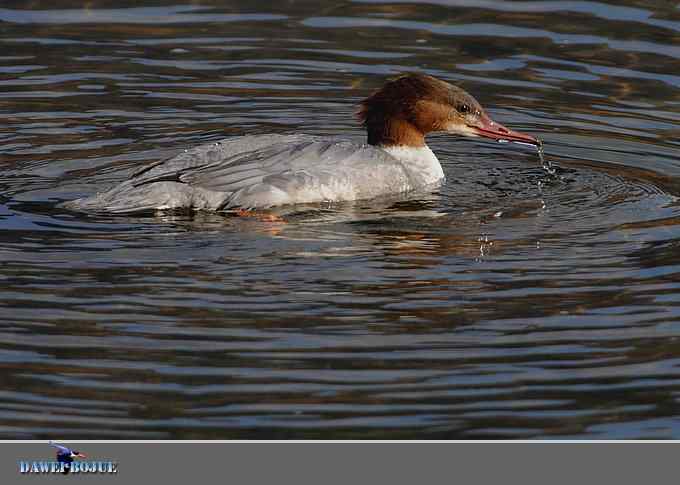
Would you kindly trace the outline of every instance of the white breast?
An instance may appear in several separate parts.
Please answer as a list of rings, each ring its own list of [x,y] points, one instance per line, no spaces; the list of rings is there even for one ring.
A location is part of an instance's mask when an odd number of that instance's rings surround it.
[[[426,144],[421,147],[395,146],[380,147],[385,151],[402,162],[412,178],[419,180],[422,185],[429,185],[441,181],[444,177],[444,173],[440,163],[436,156]]]

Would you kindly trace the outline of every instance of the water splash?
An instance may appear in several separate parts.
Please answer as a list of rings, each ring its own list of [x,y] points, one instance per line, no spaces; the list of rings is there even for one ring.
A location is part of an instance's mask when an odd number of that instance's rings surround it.
[[[544,152],[544,146],[542,140],[538,140],[537,151],[540,160],[543,168],[549,175],[554,176],[556,175],[556,168],[552,164],[550,160],[545,157]]]
[[[544,146],[542,140],[538,139],[536,145],[530,143],[515,141],[511,142],[513,143],[525,146],[534,147],[537,149],[538,156],[541,162],[543,168],[548,174],[552,176],[556,176],[557,172],[556,168],[554,167],[549,159],[545,158],[544,151]],[[501,143],[508,143],[511,141],[503,139],[499,139],[498,142]]]

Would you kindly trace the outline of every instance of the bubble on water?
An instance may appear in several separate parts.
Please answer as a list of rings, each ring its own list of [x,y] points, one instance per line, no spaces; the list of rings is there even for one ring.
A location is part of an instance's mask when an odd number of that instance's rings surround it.
[[[493,240],[490,240],[488,234],[482,234],[478,236],[478,241],[480,245],[479,248],[479,255],[475,257],[475,262],[481,262],[485,257],[490,255],[490,250],[494,244]]]

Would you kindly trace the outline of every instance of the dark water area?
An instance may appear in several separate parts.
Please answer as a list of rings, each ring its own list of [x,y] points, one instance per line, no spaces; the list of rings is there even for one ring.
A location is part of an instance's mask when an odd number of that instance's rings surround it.
[[[0,5],[0,437],[7,439],[155,439],[312,438],[331,439],[680,438],[680,10],[673,1],[516,1],[480,0],[296,2],[9,1]],[[395,200],[300,208],[281,223],[206,213],[134,217],[76,214],[56,207],[58,202],[104,190],[142,166],[198,144],[240,134],[301,132],[364,139],[354,116],[357,102],[394,74],[420,70],[465,87],[503,124],[539,137],[559,174],[549,177],[530,148],[438,135],[428,140],[446,170],[447,182],[439,191]]]

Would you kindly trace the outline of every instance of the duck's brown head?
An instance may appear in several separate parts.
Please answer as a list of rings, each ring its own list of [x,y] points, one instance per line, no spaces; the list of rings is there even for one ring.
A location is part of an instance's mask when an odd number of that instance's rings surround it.
[[[424,136],[431,132],[445,132],[462,135],[520,142],[538,145],[538,140],[532,136],[511,130],[493,121],[481,106],[472,96],[462,89],[433,77],[421,74],[407,74],[387,82],[383,87],[361,102],[358,117],[367,130],[369,144],[383,146],[424,146]]]

